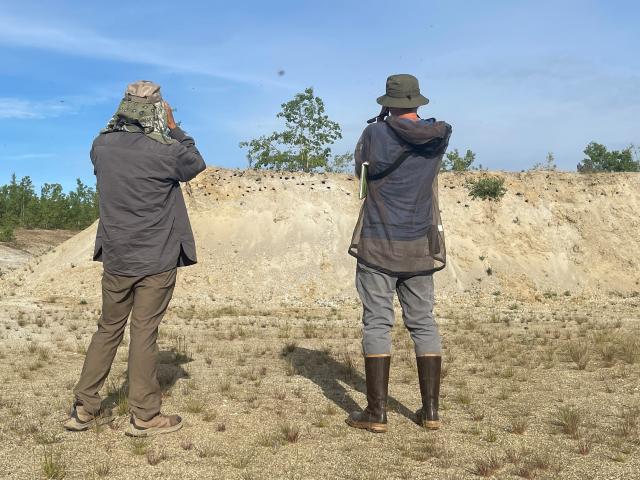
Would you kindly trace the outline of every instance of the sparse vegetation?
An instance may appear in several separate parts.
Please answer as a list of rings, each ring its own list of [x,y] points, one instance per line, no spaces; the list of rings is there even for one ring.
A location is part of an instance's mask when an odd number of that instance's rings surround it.
[[[582,415],[578,409],[568,404],[557,409],[555,424],[562,428],[561,429],[563,433],[569,435],[574,438],[578,438],[578,431],[582,421]]]
[[[466,186],[472,199],[477,199],[493,201],[500,201],[507,191],[506,187],[504,185],[504,178],[493,176],[482,176],[481,178],[468,181]]]
[[[474,464],[473,473],[479,476],[487,477],[491,476],[503,467],[503,462],[495,451],[490,451],[487,455],[481,458],[475,460]]]
[[[509,431],[513,433],[521,435],[524,434],[529,426],[529,418],[525,415],[520,414],[514,417],[510,420]]]
[[[562,478],[598,468],[603,477],[626,478],[640,438],[638,408],[634,387],[640,380],[637,333],[634,322],[638,299],[633,296],[608,296],[605,301],[587,299],[577,291],[567,298],[562,287],[542,287],[531,300],[514,296],[497,271],[488,280],[483,269],[500,264],[500,258],[489,251],[478,265],[483,280],[497,283],[486,292],[439,298],[435,310],[444,341],[443,383],[440,411],[443,427],[439,432],[424,432],[416,427],[414,413],[420,405],[414,348],[398,310],[393,335],[393,354],[388,412],[391,436],[377,437],[344,426],[346,413],[364,406],[364,365],[359,345],[360,333],[359,305],[253,308],[248,304],[204,306],[190,298],[175,311],[170,308],[160,330],[158,379],[163,389],[163,411],[184,415],[186,428],[167,437],[124,440],[125,458],[112,440],[121,437],[127,425],[126,367],[128,338],[121,347],[102,396],[106,405],[121,416],[112,422],[77,436],[61,432],[59,422],[68,405],[83,359],[76,351],[75,343],[87,345],[99,310],[79,304],[80,296],[55,295],[56,302],[12,310],[14,299],[2,304],[10,310],[0,329],[5,335],[0,354],[6,388],[0,394],[2,437],[14,445],[30,445],[36,449],[35,470],[42,470],[40,451],[56,452],[67,478],[77,475],[70,456],[76,438],[91,440],[92,450],[73,449],[74,460],[86,464],[87,478],[111,478],[121,471],[124,460],[134,476],[175,467],[206,478],[214,464],[218,475],[225,478],[261,478],[275,463],[285,466],[281,476],[300,477],[299,465],[313,464],[319,478],[338,478],[342,473],[338,466],[352,460],[356,449],[363,454],[379,454],[380,439],[395,459],[391,469],[384,472],[365,463],[358,474],[364,478],[377,478],[380,474],[408,478],[427,472],[435,478],[464,478],[471,476],[537,478]],[[335,464],[316,452],[318,445],[330,445]],[[47,387],[42,390],[19,390],[29,382]],[[9,452],[8,465],[20,464]],[[44,319],[45,328],[37,328],[36,319]]]
[[[615,150],[609,151],[604,145],[594,142],[590,142],[584,150],[586,157],[577,165],[577,171],[583,173],[606,172],[636,172],[640,171],[640,159],[634,159],[634,148],[632,145],[622,150]]]
[[[552,152],[548,152],[544,162],[542,163],[535,163],[531,170],[538,171],[547,171],[549,172],[556,171],[557,167],[555,161],[555,157]]]
[[[291,423],[285,423],[280,426],[280,432],[284,440],[289,443],[293,443],[297,442],[300,436],[300,427]]]
[[[569,354],[571,358],[575,363],[579,370],[583,370],[587,367],[590,357],[590,352],[588,344],[584,342],[578,341],[574,341],[569,344]]]
[[[457,148],[447,152],[443,160],[441,169],[444,171],[467,171],[477,169],[482,169],[482,165],[476,168],[472,166],[475,160],[476,154],[472,150],[468,149],[463,158],[460,154]]]
[[[66,466],[59,452],[54,452],[53,450],[45,448],[43,453],[42,462],[42,473],[47,480],[61,480],[65,478],[66,474]]]
[[[186,410],[190,413],[200,413],[204,410],[205,404],[203,400],[199,398],[188,398],[185,405],[186,406]]]
[[[130,439],[130,444],[131,452],[135,455],[145,455],[149,447],[149,443],[148,439],[144,438],[134,438],[136,437]]]
[[[148,465],[154,466],[158,464],[167,458],[167,455],[165,450],[161,448],[157,449],[148,449],[145,454],[147,461]]]

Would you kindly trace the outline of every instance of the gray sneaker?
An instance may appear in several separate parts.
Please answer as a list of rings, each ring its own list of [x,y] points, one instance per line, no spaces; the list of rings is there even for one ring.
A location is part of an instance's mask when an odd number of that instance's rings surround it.
[[[114,418],[111,409],[106,409],[102,410],[97,414],[92,414],[85,410],[83,405],[76,402],[74,402],[73,407],[68,420],[64,424],[64,428],[70,431],[85,431],[95,426],[103,425],[111,422]]]
[[[136,437],[145,437],[167,433],[174,432],[182,428],[183,423],[181,417],[177,415],[167,415],[159,414],[147,421],[142,420],[137,418],[132,414],[130,421],[129,430],[125,432],[126,435]]]

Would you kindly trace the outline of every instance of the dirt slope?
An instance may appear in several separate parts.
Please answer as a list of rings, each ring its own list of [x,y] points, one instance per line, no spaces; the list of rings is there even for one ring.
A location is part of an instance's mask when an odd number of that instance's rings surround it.
[[[17,229],[14,233],[15,237],[15,241],[8,243],[0,243],[0,277],[9,271],[20,267],[27,263],[34,257],[43,255],[70,238],[76,234],[76,232],[65,230]]]
[[[470,200],[464,182],[480,173],[442,174],[440,184],[441,207],[448,252],[448,267],[436,276],[439,295],[478,291],[531,299],[542,294],[601,294],[640,292],[638,265],[640,254],[640,175],[630,174],[579,175],[572,173],[495,173],[505,178],[508,192],[500,203]],[[199,265],[182,270],[175,299],[181,303],[249,304],[310,304],[329,305],[355,297],[353,280],[355,261],[345,253],[360,206],[353,177],[342,175],[274,173],[216,169],[209,169],[184,188],[198,247]],[[5,277],[0,289],[18,296],[59,297],[94,299],[99,295],[100,265],[91,261],[95,224],[21,270]]]

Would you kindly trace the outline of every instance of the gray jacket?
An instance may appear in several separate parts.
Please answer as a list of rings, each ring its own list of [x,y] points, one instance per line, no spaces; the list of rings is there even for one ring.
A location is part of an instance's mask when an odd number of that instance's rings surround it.
[[[103,262],[105,271],[113,274],[127,276],[145,276],[163,272],[179,266],[193,265],[197,262],[195,244],[183,196],[179,183],[189,181],[206,168],[205,162],[195,146],[195,142],[178,127],[169,133],[177,142],[168,145],[153,140],[141,133],[117,132],[101,134],[94,140],[90,155],[94,168],[99,196],[100,216],[93,259]]]
[[[375,175],[387,170],[404,151],[412,152],[407,159],[395,170],[384,178],[368,181],[368,195],[363,203],[358,221],[355,228],[349,252],[365,265],[390,274],[408,276],[420,274],[430,274],[445,267],[446,259],[443,229],[440,218],[437,180],[442,158],[446,150],[452,129],[447,123],[431,119],[414,121],[389,117],[386,121],[375,123],[365,129],[357,145],[355,155],[357,176],[364,161],[369,163],[369,175]]]

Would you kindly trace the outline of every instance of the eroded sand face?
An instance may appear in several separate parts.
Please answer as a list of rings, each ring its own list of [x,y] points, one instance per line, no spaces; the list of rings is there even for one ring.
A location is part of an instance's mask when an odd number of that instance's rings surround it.
[[[443,174],[440,181],[441,206],[448,253],[448,267],[436,276],[438,294],[450,296],[468,292],[501,293],[523,299],[533,299],[543,293],[597,294],[615,292],[623,294],[640,291],[638,269],[640,216],[640,178],[633,174],[587,175],[539,172],[504,175],[508,192],[500,203],[471,201],[463,184],[479,173]],[[353,177],[342,175],[318,175],[209,169],[184,188],[201,263],[181,272],[175,301],[201,305],[214,304],[338,305],[355,297],[353,285],[354,261],[346,252],[360,206]],[[101,266],[91,261],[95,231],[95,225],[39,259],[10,279],[17,295],[25,296],[97,299]]]

